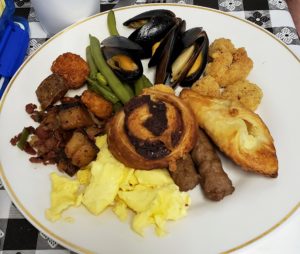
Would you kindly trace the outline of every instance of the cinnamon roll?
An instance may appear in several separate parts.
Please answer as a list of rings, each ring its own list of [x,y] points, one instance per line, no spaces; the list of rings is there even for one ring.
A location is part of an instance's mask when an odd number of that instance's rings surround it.
[[[154,86],[154,88],[144,89],[143,93],[139,96],[135,97],[124,106],[123,110],[120,111],[113,117],[108,125],[108,145],[109,149],[114,156],[125,165],[129,167],[141,169],[149,169],[169,167],[170,170],[174,169],[177,160],[187,154],[194,146],[197,138],[197,125],[193,113],[185,103],[179,98],[166,90],[162,91]]]

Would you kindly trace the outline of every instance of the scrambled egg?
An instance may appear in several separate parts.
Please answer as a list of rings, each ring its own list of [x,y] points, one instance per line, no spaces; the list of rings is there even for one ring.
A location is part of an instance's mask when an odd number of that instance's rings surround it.
[[[48,219],[54,221],[60,218],[63,211],[71,206],[76,206],[83,204],[93,215],[98,215],[108,207],[112,208],[113,211],[121,221],[125,221],[128,217],[129,211],[133,211],[132,228],[138,234],[143,235],[144,229],[150,225],[154,225],[157,235],[163,235],[166,233],[165,226],[167,220],[176,220],[186,215],[187,209],[190,204],[190,196],[186,193],[180,192],[178,186],[174,183],[167,170],[163,169],[148,170],[137,170],[127,167],[113,157],[109,150],[107,145],[106,136],[97,137],[96,144],[100,149],[97,159],[84,169],[79,170],[75,177],[78,179],[70,179],[53,173],[51,176],[52,183],[51,202],[51,207],[45,212]]]
[[[77,180],[73,180],[69,178],[62,176],[57,175],[56,173],[52,173],[50,176],[52,182],[51,201],[51,206],[46,212],[46,218],[52,221],[56,221],[61,218],[62,212],[71,206],[79,206],[81,202],[82,196],[79,192],[80,186],[80,182]]]

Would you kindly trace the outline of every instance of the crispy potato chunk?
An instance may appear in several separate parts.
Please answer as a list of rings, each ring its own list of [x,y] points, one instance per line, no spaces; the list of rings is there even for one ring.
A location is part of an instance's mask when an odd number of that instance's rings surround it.
[[[103,119],[107,118],[111,116],[113,111],[113,107],[112,103],[106,100],[102,97],[94,92],[87,90],[85,90],[82,95],[81,98],[82,102],[85,104],[88,109],[98,117],[102,119]]]
[[[253,61],[249,58],[245,49],[243,48],[235,49],[231,41],[227,39],[222,38],[214,41],[209,49],[209,55],[212,60],[209,64],[208,62],[205,72],[205,74],[214,77],[221,87],[225,87],[234,83],[240,80],[244,80],[246,78],[253,67]]]
[[[222,94],[222,98],[238,101],[242,104],[247,108],[253,111],[257,108],[260,103],[263,96],[263,93],[261,89],[255,84],[249,82],[249,81],[245,80],[243,81],[239,81],[225,88]]]
[[[202,95],[207,96],[216,97],[220,97],[221,93],[220,92],[220,87],[219,85],[212,76],[207,75],[201,79],[200,79],[193,84],[192,89],[196,91]]]
[[[90,71],[88,65],[85,60],[78,55],[69,52],[61,55],[54,61],[51,67],[51,71],[54,73],[59,75],[63,77],[67,82],[68,87],[72,89],[76,89],[82,86],[83,86],[87,76],[88,76]]]
[[[75,131],[72,136],[68,143],[66,144],[65,149],[65,153],[67,157],[67,158],[71,159],[72,164],[78,167],[82,167],[88,165],[91,161],[95,159],[98,152],[98,148],[90,141],[86,135],[79,131]]]
[[[68,130],[73,129],[85,127],[92,126],[94,123],[87,109],[82,105],[78,104],[74,104],[74,105],[67,106],[69,105],[64,105],[64,107],[59,111],[58,115],[62,129]]]

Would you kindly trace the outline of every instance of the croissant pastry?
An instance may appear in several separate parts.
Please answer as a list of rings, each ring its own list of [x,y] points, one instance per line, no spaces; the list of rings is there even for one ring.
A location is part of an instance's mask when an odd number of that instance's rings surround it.
[[[278,171],[278,162],[275,148],[273,143],[273,139],[267,127],[259,116],[253,112],[243,107],[240,103],[228,100],[220,99],[204,96],[190,89],[183,89],[179,97],[189,104],[194,113],[198,123],[225,154],[229,157],[236,163],[246,170],[272,177],[277,177]]]
[[[124,164],[129,167],[141,169],[148,169],[169,167],[171,171],[176,164],[176,160],[182,157],[189,152],[195,146],[197,131],[197,125],[193,113],[185,103],[179,98],[165,89],[162,90],[154,88],[144,89],[143,93],[139,96],[135,97],[124,106],[123,110],[119,111],[111,120],[108,125],[108,145],[109,149],[114,156],[116,158]]]

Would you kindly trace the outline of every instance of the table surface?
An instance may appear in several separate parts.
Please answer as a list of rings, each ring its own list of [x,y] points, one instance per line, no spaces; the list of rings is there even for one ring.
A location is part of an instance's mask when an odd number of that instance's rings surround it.
[[[157,0],[154,2],[191,4],[204,6],[213,8],[230,13],[241,18],[247,19],[261,26],[274,34],[280,39],[287,44],[290,49],[300,58],[300,41],[286,3],[284,0]],[[75,253],[64,248],[35,228],[28,222],[16,208],[10,200],[0,180],[0,254],[54,254]],[[296,211],[294,215],[285,223],[272,233],[241,250],[237,253],[246,254],[268,254],[283,253],[296,254],[300,253],[300,241],[298,240],[300,235],[300,211]],[[30,6],[30,0],[15,0],[16,11],[15,15],[24,17],[28,19],[31,31],[30,46],[28,53],[29,55],[48,39],[46,34],[42,29],[35,15],[34,9]],[[105,11],[113,8],[118,1],[106,0],[101,0],[101,11]],[[143,4],[151,1],[143,0],[137,0],[135,4]]]

